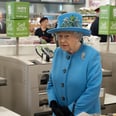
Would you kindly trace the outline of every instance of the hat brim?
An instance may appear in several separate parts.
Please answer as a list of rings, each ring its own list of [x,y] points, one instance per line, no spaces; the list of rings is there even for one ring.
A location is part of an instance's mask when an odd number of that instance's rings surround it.
[[[83,36],[89,36],[91,33],[91,31],[83,28],[71,27],[66,28],[65,26],[65,28],[61,27],[63,28],[58,28],[50,29],[46,32],[50,33],[54,33],[61,32],[69,31],[74,32],[78,32],[83,34]]]

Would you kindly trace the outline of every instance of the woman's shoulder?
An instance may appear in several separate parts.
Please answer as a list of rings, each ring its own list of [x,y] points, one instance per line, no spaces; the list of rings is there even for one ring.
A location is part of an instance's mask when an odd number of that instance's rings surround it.
[[[83,44],[83,48],[87,53],[98,54],[99,54],[99,51],[93,47],[89,45],[85,44]]]
[[[55,53],[61,53],[62,51],[63,50],[59,47],[57,47],[54,52]]]

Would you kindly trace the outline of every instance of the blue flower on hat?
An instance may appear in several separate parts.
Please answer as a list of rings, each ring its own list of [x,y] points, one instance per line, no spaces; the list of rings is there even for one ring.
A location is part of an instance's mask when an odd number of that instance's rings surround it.
[[[63,23],[62,23],[61,27],[81,27],[80,23],[77,22],[79,22],[78,18],[73,15],[69,17],[65,17],[67,18],[63,19]]]

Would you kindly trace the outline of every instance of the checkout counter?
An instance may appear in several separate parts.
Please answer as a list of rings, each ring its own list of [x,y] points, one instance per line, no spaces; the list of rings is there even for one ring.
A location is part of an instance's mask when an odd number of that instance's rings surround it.
[[[116,85],[115,87],[116,83],[116,53],[112,52],[101,52],[102,63],[103,71],[102,69],[103,73],[103,78],[102,87],[105,88],[105,93],[106,93],[104,97],[105,97],[104,102],[104,109],[102,109],[102,114],[115,113],[116,111]]]
[[[4,77],[5,80],[7,80],[7,86],[0,86],[0,105],[5,107],[12,111],[17,113],[21,115],[22,116],[43,116],[47,115],[48,116],[51,114],[51,110],[48,106],[47,94],[46,91],[47,81],[49,76],[49,72],[51,67],[51,62],[47,62],[42,60],[36,53],[35,49],[35,45],[28,46],[28,50],[26,46],[20,46],[20,48],[19,55],[17,56],[13,54],[14,55],[1,55],[0,58],[0,77]],[[53,47],[56,47],[56,45],[50,45],[51,49]],[[25,52],[30,49],[30,53]],[[9,54],[10,53],[10,49],[12,50],[14,48],[10,48],[9,50]],[[1,83],[3,80],[3,78],[1,78],[0,81]]]
[[[43,63],[43,64],[36,60],[36,58],[30,56],[24,57],[17,57],[13,56],[9,57],[1,56],[0,59],[0,71],[2,71],[2,75],[6,78],[7,82],[7,86],[1,86],[0,89],[0,105],[8,108],[13,111],[18,113],[22,115],[20,116],[33,116],[39,112],[49,112],[50,110],[47,105],[48,103],[47,104],[46,86],[47,82],[45,82],[49,75],[49,71],[51,66],[51,63]]]

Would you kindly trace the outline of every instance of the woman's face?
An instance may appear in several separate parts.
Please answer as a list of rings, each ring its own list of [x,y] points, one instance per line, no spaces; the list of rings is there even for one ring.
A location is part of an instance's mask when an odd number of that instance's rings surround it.
[[[60,47],[65,51],[70,52],[68,53],[73,53],[77,51],[80,47],[81,43],[80,42],[80,35],[78,33],[72,32],[58,32],[57,35],[58,42]]]

